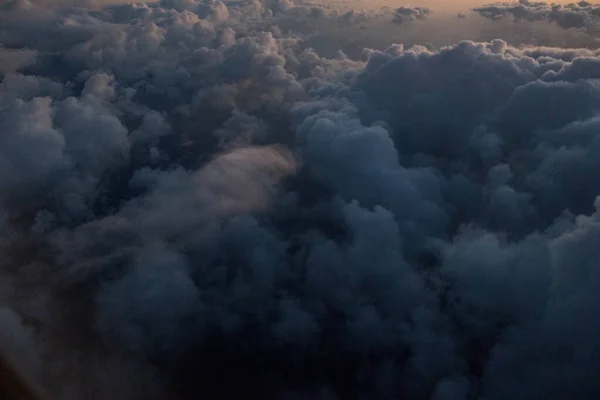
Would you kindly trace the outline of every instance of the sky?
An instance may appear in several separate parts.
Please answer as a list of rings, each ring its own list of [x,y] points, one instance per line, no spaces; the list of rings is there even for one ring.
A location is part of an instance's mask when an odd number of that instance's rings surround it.
[[[372,2],[351,0],[163,0],[139,3],[96,0],[0,0],[0,351],[45,398],[137,400],[195,399],[328,400],[396,399],[411,400],[596,400],[600,398],[600,147],[600,5],[582,2],[559,6],[538,2],[484,4],[473,1]]]

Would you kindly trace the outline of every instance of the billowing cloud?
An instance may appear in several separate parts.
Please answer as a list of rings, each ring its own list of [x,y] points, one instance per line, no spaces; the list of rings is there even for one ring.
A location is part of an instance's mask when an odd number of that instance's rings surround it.
[[[393,22],[395,23],[402,24],[418,20],[422,20],[428,18],[432,11],[430,8],[424,7],[414,7],[414,8],[402,6],[396,9],[393,16]]]
[[[599,6],[585,1],[563,5],[541,2],[531,2],[527,0],[519,0],[519,3],[497,3],[485,6],[474,8],[474,11],[487,18],[494,20],[507,16],[513,16],[516,22],[521,20],[530,21],[539,21],[543,20],[552,22],[565,29],[584,29],[598,32],[600,25],[600,10]]]
[[[25,367],[52,398],[164,399],[166,393],[186,399],[252,398],[273,399],[335,398],[470,399],[599,399],[600,272],[597,241],[600,236],[599,52],[594,50],[510,46],[504,41],[465,41],[433,51],[423,46],[365,50],[362,62],[344,56],[325,58],[303,44],[316,20],[345,28],[368,15],[285,1],[226,3],[217,1],[165,0],[157,3],[88,7],[27,5],[0,11],[0,37],[15,58],[3,67],[0,88],[0,298],[3,344],[8,347],[15,329],[30,343]],[[404,11],[395,14],[418,20],[419,14]]]

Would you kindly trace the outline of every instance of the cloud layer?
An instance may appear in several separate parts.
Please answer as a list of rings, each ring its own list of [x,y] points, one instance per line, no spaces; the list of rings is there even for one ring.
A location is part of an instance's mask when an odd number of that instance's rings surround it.
[[[539,21],[543,20],[555,23],[562,28],[567,29],[584,29],[597,34],[600,29],[600,6],[584,1],[563,5],[541,2],[531,2],[527,0],[520,0],[516,3],[497,3],[473,9],[474,11],[487,18],[494,20],[507,16],[512,16],[517,21]]]
[[[65,3],[18,2],[0,13],[0,38],[9,57],[0,64],[0,250],[0,305],[12,308],[10,327],[32,335],[31,373],[54,398],[159,399],[164,391],[184,398],[339,399],[599,399],[600,272],[597,241],[600,235],[599,51],[539,47],[517,49],[500,40],[484,43],[465,41],[435,51],[394,45],[384,50],[365,50],[363,61],[322,57],[302,41],[320,23],[354,24],[364,15],[286,1],[252,1],[226,4],[218,1],[162,0],[157,3],[84,8]],[[410,11],[395,14],[421,19]]]

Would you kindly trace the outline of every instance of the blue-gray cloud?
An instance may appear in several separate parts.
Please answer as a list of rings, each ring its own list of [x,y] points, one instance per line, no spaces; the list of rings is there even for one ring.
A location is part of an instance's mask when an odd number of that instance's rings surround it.
[[[547,21],[552,22],[565,29],[584,29],[593,33],[597,33],[600,27],[600,6],[584,1],[564,5],[559,5],[551,3],[541,2],[533,2],[526,0],[519,0],[519,2],[513,3],[495,3],[473,9],[474,11],[489,19],[496,20],[506,16],[510,16],[514,17],[515,21]]]
[[[302,46],[302,35],[282,32],[276,21],[338,21],[340,15],[299,3],[258,1],[230,5],[218,1],[164,0],[154,4],[133,4],[98,8],[16,6],[0,13],[0,39],[28,57],[2,70],[0,86],[0,234],[0,303],[17,311],[38,343],[42,386],[56,398],[159,399],[163,390],[188,398],[317,398],[490,399],[598,399],[599,271],[598,264],[600,169],[598,52],[584,49],[515,48],[500,40],[484,43],[465,41],[435,51],[394,45],[384,50],[365,50],[365,61],[325,58]]]
[[[393,16],[393,22],[399,24],[403,24],[414,21],[427,19],[432,12],[431,8],[423,7],[414,7],[414,8],[402,6],[396,9]]]

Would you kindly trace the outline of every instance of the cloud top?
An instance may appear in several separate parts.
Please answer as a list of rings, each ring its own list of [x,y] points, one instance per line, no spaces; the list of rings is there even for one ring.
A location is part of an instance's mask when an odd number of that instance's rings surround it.
[[[516,48],[499,39],[489,42],[464,41],[436,50],[395,44],[384,50],[366,49],[360,62],[342,54],[327,59],[303,44],[318,23],[332,23],[343,31],[364,18],[362,13],[343,14],[330,8],[285,1],[219,2],[215,1],[165,0],[155,3],[94,7],[65,5],[50,7],[31,2],[0,11],[0,38],[14,59],[3,68],[0,86],[0,250],[0,304],[10,310],[12,324],[31,335],[32,373],[55,398],[163,399],[164,392],[186,398],[341,399],[345,398],[460,399],[600,399],[597,356],[600,351],[598,240],[600,229],[599,51],[542,47]],[[402,8],[395,13],[407,22],[427,17],[426,9]],[[546,10],[541,3],[520,3],[524,10]]]
[[[486,18],[496,20],[506,16],[510,16],[514,17],[515,21],[547,21],[552,22],[565,29],[581,29],[590,30],[597,34],[600,20],[600,10],[599,6],[585,1],[564,5],[560,5],[542,2],[533,2],[526,0],[520,0],[516,3],[497,3],[472,9]]]

